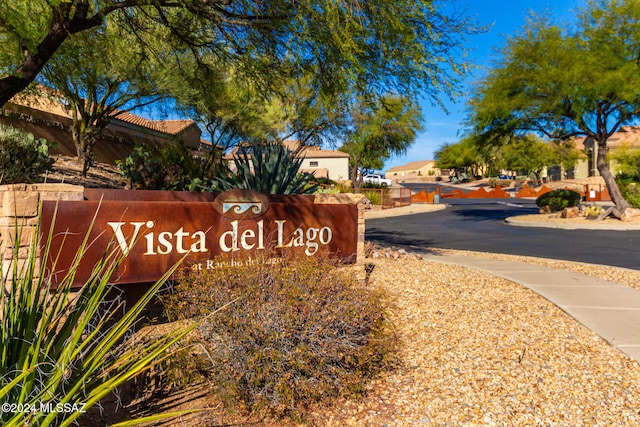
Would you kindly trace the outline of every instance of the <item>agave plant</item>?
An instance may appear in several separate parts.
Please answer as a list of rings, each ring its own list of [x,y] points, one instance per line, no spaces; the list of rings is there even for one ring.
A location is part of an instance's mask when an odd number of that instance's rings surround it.
[[[248,189],[267,194],[313,194],[319,186],[314,183],[315,178],[312,174],[299,171],[302,164],[302,158],[295,156],[296,153],[288,149],[281,144],[271,143],[265,144],[253,143],[249,146],[243,148],[234,159],[235,171],[228,169],[217,179],[219,190],[242,189]]]
[[[167,350],[197,325],[188,326],[146,343],[131,343],[131,331],[141,312],[173,271],[169,271],[132,307],[123,314],[119,305],[104,306],[105,297],[110,289],[110,279],[122,258],[114,251],[106,254],[100,263],[96,265],[90,278],[77,293],[72,292],[75,271],[88,243],[88,232],[84,244],[77,250],[75,263],[54,291],[50,290],[49,278],[43,275],[37,262],[38,246],[35,236],[30,245],[29,261],[20,265],[16,248],[10,268],[0,268],[4,290],[0,297],[0,406],[0,423],[4,426],[65,426],[74,423],[82,413],[120,386],[151,367],[160,360]],[[118,425],[136,425],[142,420],[132,420]],[[53,255],[46,248],[43,259]],[[16,235],[20,235],[20,227],[16,226]]]

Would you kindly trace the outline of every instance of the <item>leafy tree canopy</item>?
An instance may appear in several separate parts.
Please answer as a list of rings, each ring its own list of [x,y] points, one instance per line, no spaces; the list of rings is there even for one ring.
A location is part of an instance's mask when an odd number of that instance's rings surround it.
[[[405,153],[409,146],[414,142],[417,135],[422,129],[422,115],[419,106],[402,97],[389,95],[373,104],[361,98],[351,109],[350,114],[352,126],[345,137],[345,142],[340,150],[350,154],[351,170],[351,177],[356,188],[359,184],[357,171],[363,169],[374,169],[381,168],[384,161],[394,155]]]
[[[110,22],[104,28],[88,30],[71,36],[56,53],[46,65],[37,80],[62,95],[71,108],[73,121],[72,132],[78,160],[83,167],[83,172],[85,176],[91,164],[95,144],[100,133],[117,114],[155,102],[163,97],[158,91],[153,72],[159,63],[153,58],[149,58],[141,48],[135,44],[130,34],[122,32],[121,28]]]
[[[532,17],[523,31],[509,38],[496,64],[478,86],[470,106],[473,130],[488,143],[507,134],[536,132],[558,140],[574,136],[586,136],[594,139],[598,146],[597,167],[606,183],[619,215],[628,205],[622,196],[606,161],[606,141],[620,126],[636,121],[640,113],[640,73],[638,69],[638,47],[640,40],[640,5],[635,0],[590,0],[579,13],[577,25],[556,25],[543,17]]]
[[[379,94],[394,92],[415,96],[422,94],[436,101],[441,91],[451,94],[457,90],[460,77],[468,70],[460,54],[461,39],[477,30],[467,18],[442,12],[431,0],[374,1],[360,2],[349,0],[304,0],[295,2],[276,0],[266,2],[214,0],[210,1],[190,0],[0,0],[0,37],[3,41],[0,51],[0,106],[26,87],[37,75],[60,47],[72,35],[93,28],[103,28],[107,16],[114,15],[125,30],[135,36],[138,43],[153,53],[153,47],[159,37],[174,46],[176,51],[189,52],[198,57],[204,54],[214,55],[221,62],[235,63],[239,73],[252,77],[266,88],[274,77],[285,74],[292,63],[299,69],[310,71],[320,84],[323,91],[340,93],[344,88],[356,87],[358,92]]]

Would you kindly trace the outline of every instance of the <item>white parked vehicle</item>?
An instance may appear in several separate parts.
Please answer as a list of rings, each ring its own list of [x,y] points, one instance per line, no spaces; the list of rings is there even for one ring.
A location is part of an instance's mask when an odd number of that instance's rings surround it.
[[[368,174],[363,177],[363,183],[374,184],[381,185],[379,186],[385,187],[390,186],[392,185],[392,181],[388,179],[383,178],[382,175],[376,174]]]

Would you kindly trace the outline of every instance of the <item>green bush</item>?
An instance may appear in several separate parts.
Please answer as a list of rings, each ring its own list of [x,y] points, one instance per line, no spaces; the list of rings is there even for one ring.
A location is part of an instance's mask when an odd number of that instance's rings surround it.
[[[535,200],[538,207],[547,209],[553,212],[561,211],[565,208],[579,206],[581,199],[581,195],[576,191],[565,189],[558,189],[546,193],[540,196]]]
[[[368,189],[364,189],[363,191],[362,189],[362,194],[366,196],[369,201],[372,205],[381,205],[383,201],[383,194],[382,190],[380,190],[376,191],[372,189],[366,190]]]
[[[636,174],[621,174],[616,177],[616,181],[619,186],[623,196],[630,206],[636,208],[640,208],[640,183]]]
[[[50,170],[54,162],[49,156],[48,146],[46,140],[42,139],[36,140],[32,134],[23,132],[12,127],[0,124],[0,183],[4,184],[21,183],[30,183],[40,180],[41,175]]]
[[[387,188],[387,185],[385,184],[381,184],[369,182],[366,182],[361,184],[361,188],[366,189],[366,188],[371,189],[382,189]]]
[[[513,181],[506,179],[490,178],[488,184],[491,188],[501,187],[505,188],[506,187],[510,187]]]
[[[161,147],[145,145],[136,145],[131,154],[123,161],[115,161],[121,174],[128,182],[131,189],[204,191],[211,189],[215,172],[214,164],[211,158],[196,158],[189,151],[183,143]]]
[[[351,276],[326,260],[310,257],[300,259],[260,257],[249,261],[217,260],[217,267],[206,271],[190,272],[180,279],[173,296],[165,302],[169,319],[200,318],[225,303],[239,299],[221,315],[203,322],[196,345],[198,355],[183,360],[191,360],[189,366],[170,361],[177,374],[190,376],[194,370],[202,371],[215,387],[214,392],[231,406],[274,416],[301,417],[308,405],[338,396],[363,392],[365,383],[382,370],[391,366],[398,341],[387,319],[390,303],[384,292],[357,285]]]

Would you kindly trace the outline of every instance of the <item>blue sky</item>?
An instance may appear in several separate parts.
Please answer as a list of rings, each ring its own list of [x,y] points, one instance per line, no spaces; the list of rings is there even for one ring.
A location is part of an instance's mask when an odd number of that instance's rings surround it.
[[[549,12],[561,22],[570,22],[573,18],[575,9],[584,5],[584,0],[457,0],[452,3],[467,10],[467,15],[473,17],[479,25],[491,25],[490,29],[485,33],[471,37],[467,40],[466,47],[473,50],[470,53],[470,61],[480,67],[464,82],[468,88],[482,72],[482,68],[488,66],[493,55],[494,48],[502,46],[506,36],[513,34],[522,28],[530,11],[539,12]],[[413,161],[433,159],[433,153],[441,146],[446,143],[453,143],[458,141],[462,122],[465,116],[465,101],[464,97],[453,102],[445,102],[449,115],[437,107],[433,107],[428,103],[423,104],[423,114],[425,118],[425,130],[419,136],[406,155],[392,158],[385,163],[385,170],[397,166]]]

